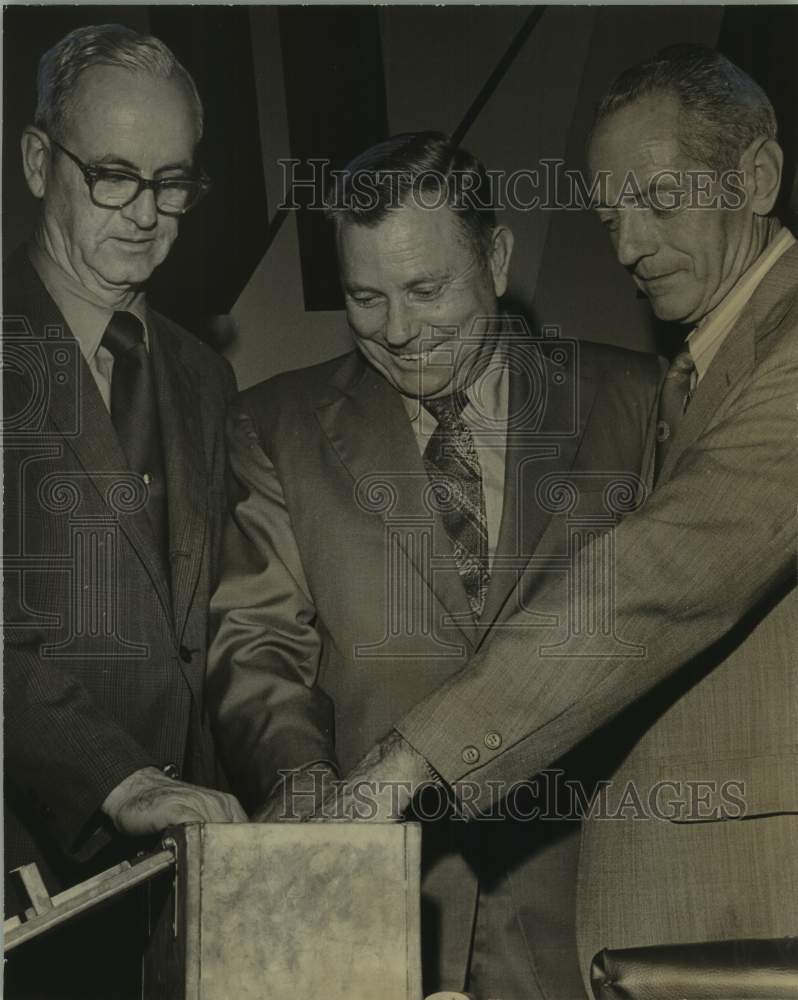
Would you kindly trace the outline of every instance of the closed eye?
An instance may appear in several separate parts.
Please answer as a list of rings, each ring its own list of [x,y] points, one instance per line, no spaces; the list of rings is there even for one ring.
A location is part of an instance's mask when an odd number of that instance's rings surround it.
[[[611,214],[599,214],[599,219],[602,225],[611,232],[617,231],[618,225],[618,221],[617,214],[613,213]]]
[[[99,180],[110,183],[126,183],[132,181],[138,183],[142,178],[137,172],[94,165],[92,169]],[[196,183],[194,178],[184,175],[179,175],[172,177],[162,177],[154,179],[159,188],[174,188],[182,190],[192,186]]]
[[[369,292],[349,292],[346,297],[357,306],[365,308],[369,308],[379,304],[382,300],[382,296]]]
[[[442,291],[443,285],[439,283],[440,284],[430,285],[414,286],[411,290],[413,296],[424,301],[436,298]]]
[[[116,184],[128,183],[132,181],[137,184],[140,179],[138,175],[132,172],[121,170],[115,170],[103,167],[95,167],[93,169],[98,179],[107,183]]]
[[[658,203],[654,203],[651,207],[654,214],[657,218],[667,218],[680,213],[686,206],[684,198],[676,197],[662,197]]]

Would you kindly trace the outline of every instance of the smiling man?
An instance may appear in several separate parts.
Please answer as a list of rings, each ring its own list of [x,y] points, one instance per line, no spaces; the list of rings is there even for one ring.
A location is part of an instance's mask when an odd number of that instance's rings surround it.
[[[355,791],[361,782],[404,781],[405,797],[434,770],[474,815],[489,807],[498,790],[536,774],[588,739],[615,790],[632,789],[632,805],[620,814],[589,819],[583,832],[578,897],[578,945],[587,996],[592,958],[599,950],[785,938],[798,921],[798,827],[796,728],[798,713],[795,498],[798,481],[795,408],[798,379],[798,245],[773,213],[781,182],[782,157],[773,109],[759,85],[719,53],[699,46],[678,46],[622,73],[599,106],[590,144],[590,165],[604,187],[599,212],[620,262],[648,297],[657,316],[680,323],[684,335],[660,393],[651,497],[615,530],[615,622],[618,634],[641,651],[607,653],[596,634],[575,636],[568,650],[556,656],[556,627],[544,626],[534,635],[512,626],[495,635],[460,673],[411,710],[351,774],[332,807],[344,815],[357,815]],[[652,961],[651,973],[631,974],[647,988],[668,982],[671,995],[704,996],[711,951],[672,950],[667,970],[655,955],[630,957],[630,963]],[[732,947],[730,965],[712,964],[712,990],[770,998],[779,975],[754,957],[745,973]],[[554,577],[535,592],[560,621],[569,617],[568,592]],[[576,578],[589,572],[599,543],[590,543],[574,557]],[[369,818],[387,819],[397,808],[383,806]]]
[[[323,786],[319,775],[348,769],[403,713],[466,664],[488,634],[516,609],[515,582],[533,556],[568,551],[566,518],[546,501],[548,482],[592,480],[579,512],[595,525],[608,524],[601,486],[641,470],[647,422],[653,416],[659,369],[655,358],[610,347],[529,334],[519,317],[504,316],[497,300],[506,291],[513,240],[509,229],[497,223],[481,163],[436,132],[390,138],[350,163],[330,200],[329,214],[336,229],[340,274],[356,350],[322,365],[278,377],[243,393],[231,419],[231,461],[242,490],[226,535],[224,576],[211,605],[218,631],[212,645],[209,692],[230,773],[240,779],[240,795],[267,820],[312,812]],[[572,912],[577,824],[487,824],[480,831],[452,821],[434,800],[418,803],[418,816],[425,819],[422,928],[425,991],[468,988],[474,995],[512,1000],[570,996],[579,986]],[[522,885],[534,885],[531,904],[517,909],[513,894]],[[297,770],[286,787],[279,776]]]
[[[31,193],[41,202],[34,238],[4,268],[5,620],[5,871],[35,860],[52,894],[140,850],[137,838],[189,820],[241,821],[247,818],[234,796],[211,788],[217,781],[213,741],[203,709],[207,609],[225,493],[223,424],[226,405],[236,388],[228,365],[201,342],[147,306],[143,285],[175,243],[180,217],[196,204],[208,186],[195,161],[203,110],[194,83],[163,43],[114,24],[76,29],[40,59],[36,120],[22,136],[22,164]],[[141,939],[134,905],[123,906],[86,925],[22,947],[7,964],[7,996],[108,997],[111,981],[118,996],[136,995]],[[6,911],[17,914],[28,905],[16,875],[6,882]],[[90,939],[92,959],[81,955]]]

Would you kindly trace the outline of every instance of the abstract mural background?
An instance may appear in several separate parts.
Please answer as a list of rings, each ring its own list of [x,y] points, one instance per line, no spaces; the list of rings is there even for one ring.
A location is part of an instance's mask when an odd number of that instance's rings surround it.
[[[164,6],[10,7],[4,13],[5,72],[3,178],[3,255],[8,255],[30,229],[36,208],[20,171],[18,137],[33,113],[35,68],[39,55],[73,26],[114,20],[162,37],[195,76],[207,109],[202,161],[214,184],[209,198],[181,223],[182,233],[169,259],[153,276],[149,294],[156,305],[223,351],[233,364],[242,388],[278,372],[332,357],[350,346],[329,227],[318,210],[284,208],[286,176],[309,179],[308,160],[327,159],[332,169],[391,133],[432,128],[457,135],[491,169],[508,174],[558,160],[573,171],[583,167],[583,148],[594,101],[619,70],[670,43],[689,41],[716,45],[756,77],[776,105],[787,162],[782,214],[794,223],[798,215],[796,155],[798,144],[798,9],[787,7],[519,7],[196,7]],[[516,233],[516,247],[507,306],[536,325],[558,325],[562,335],[669,353],[668,330],[652,323],[649,311],[615,261],[599,225],[589,212],[554,208],[508,209],[502,218]],[[531,196],[531,188],[518,186],[519,199]]]

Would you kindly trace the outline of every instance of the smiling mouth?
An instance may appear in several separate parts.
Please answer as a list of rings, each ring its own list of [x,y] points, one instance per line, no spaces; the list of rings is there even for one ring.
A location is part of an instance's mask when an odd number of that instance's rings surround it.
[[[650,276],[644,276],[638,275],[639,279],[646,284],[656,283],[670,278],[678,274],[678,271],[677,271]]]
[[[401,353],[394,355],[400,358],[400,360],[408,362],[418,362],[425,363],[429,358],[432,352],[432,350],[415,353]]]
[[[437,341],[429,347],[422,350],[413,352],[403,351],[391,351],[390,353],[401,360],[410,363],[425,363],[430,359],[431,355],[438,351],[441,347],[446,347],[450,342],[448,339]]]

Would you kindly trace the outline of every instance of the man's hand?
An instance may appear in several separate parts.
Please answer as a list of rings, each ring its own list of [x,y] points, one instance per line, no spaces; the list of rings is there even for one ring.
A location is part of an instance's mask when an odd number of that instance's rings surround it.
[[[431,783],[432,779],[424,758],[415,752],[396,731],[392,731],[371,749],[350,772],[343,782],[339,782],[321,804],[311,821],[345,821],[398,822],[420,786]]]
[[[310,819],[318,810],[322,801],[338,778],[337,773],[332,765],[326,762],[318,761],[285,773],[270,794],[263,805],[251,817],[252,822],[298,822]]]
[[[109,793],[101,808],[120,833],[130,836],[141,836],[160,832],[172,825],[195,822],[247,822],[248,818],[236,797],[219,791],[178,781],[167,777],[155,767],[148,767],[135,772],[126,778]]]

